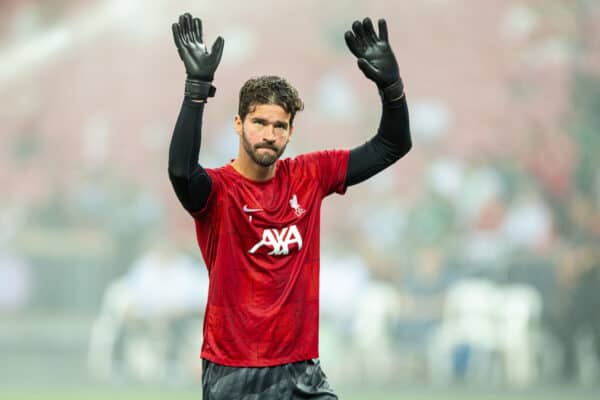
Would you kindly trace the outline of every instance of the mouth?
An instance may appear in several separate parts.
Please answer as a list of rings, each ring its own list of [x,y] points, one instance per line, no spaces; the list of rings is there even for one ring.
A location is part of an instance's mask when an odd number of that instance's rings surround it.
[[[277,149],[273,147],[267,146],[261,146],[257,147],[257,150],[264,149],[270,150],[274,152],[277,152]]]

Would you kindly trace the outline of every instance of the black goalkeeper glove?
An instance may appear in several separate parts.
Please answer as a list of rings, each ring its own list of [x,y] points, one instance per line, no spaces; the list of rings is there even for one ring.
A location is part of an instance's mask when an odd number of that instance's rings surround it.
[[[209,54],[206,47],[202,40],[202,21],[198,18],[193,18],[189,13],[179,16],[179,22],[172,25],[173,37],[180,56],[184,63],[187,75],[185,90],[185,95],[194,100],[204,100],[208,97],[213,97],[215,93],[216,89],[211,83],[222,56],[224,41],[220,35],[215,41]]]
[[[352,31],[345,32],[345,40],[348,47],[353,54],[358,58],[357,62],[359,67],[367,78],[375,82],[378,87],[383,101],[388,103],[402,98],[404,94],[404,87],[399,72],[398,64],[388,41],[388,34],[386,22],[383,18],[378,21],[379,29],[379,36],[376,34],[371,20],[367,17],[361,22],[356,20],[352,25]]]

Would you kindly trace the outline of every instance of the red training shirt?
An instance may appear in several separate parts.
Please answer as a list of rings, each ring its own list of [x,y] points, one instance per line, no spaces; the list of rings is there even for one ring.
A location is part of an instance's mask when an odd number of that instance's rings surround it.
[[[254,367],[279,365],[318,357],[320,207],[323,198],[332,193],[344,193],[349,154],[346,149],[310,153],[277,161],[275,176],[268,181],[256,182],[243,177],[230,165],[214,169],[206,169],[212,180],[212,189],[204,209],[194,214],[197,240],[209,272],[209,289],[205,316],[201,357],[221,365]]]

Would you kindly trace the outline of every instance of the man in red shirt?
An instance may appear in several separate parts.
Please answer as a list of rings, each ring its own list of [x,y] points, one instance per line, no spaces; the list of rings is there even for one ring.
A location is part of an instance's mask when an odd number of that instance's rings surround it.
[[[293,133],[294,116],[304,107],[297,91],[283,77],[267,76],[250,79],[241,87],[238,113],[235,118],[234,128],[239,137],[239,155],[230,163],[220,168],[208,169],[198,164],[202,118],[206,100],[216,92],[212,82],[223,51],[224,40],[219,36],[209,52],[203,42],[201,21],[185,13],[173,27],[174,40],[187,72],[185,96],[169,148],[169,176],[179,200],[195,221],[197,240],[209,272],[210,283],[204,323],[204,337],[201,355],[203,359],[203,399],[337,399],[318,362],[320,205],[323,199],[334,192],[343,194],[348,186],[359,183],[390,165],[408,152],[411,146],[407,106],[397,64],[388,42],[386,22],[380,19],[378,36],[369,18],[355,22],[345,36],[348,47],[358,59],[358,65],[365,75],[377,84],[382,100],[382,115],[378,132],[370,141],[351,150],[334,150],[314,152],[293,158],[280,159]]]

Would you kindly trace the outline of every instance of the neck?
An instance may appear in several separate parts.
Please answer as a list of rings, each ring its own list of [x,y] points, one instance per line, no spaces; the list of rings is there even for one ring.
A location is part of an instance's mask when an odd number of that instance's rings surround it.
[[[254,161],[240,154],[237,159],[234,160],[231,165],[236,171],[246,178],[255,181],[264,181],[270,179],[274,176],[276,167],[276,163],[273,163],[270,167],[265,167],[255,163]]]

